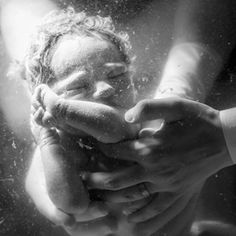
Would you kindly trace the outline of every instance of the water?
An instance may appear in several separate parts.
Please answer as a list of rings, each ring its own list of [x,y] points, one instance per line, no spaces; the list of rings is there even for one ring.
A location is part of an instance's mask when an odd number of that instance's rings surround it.
[[[1,106],[0,119],[0,220],[0,236],[51,236],[62,234],[60,229],[54,227],[43,217],[36,210],[24,190],[24,182],[25,176],[32,154],[32,139],[29,129],[29,101],[23,85],[15,78],[6,76],[8,67],[10,60],[3,45],[1,37],[0,49],[1,47],[0,70],[1,79],[0,86],[0,101]],[[175,1],[137,1],[115,1],[106,1],[102,2],[84,0],[78,4],[77,0],[65,2],[60,0],[58,5],[63,6],[74,5],[76,9],[85,10],[92,14],[111,15],[114,19],[119,29],[125,29],[129,33],[133,47],[133,53],[135,57],[134,67],[136,71],[135,80],[135,85],[139,95],[139,99],[146,98],[148,93],[151,98],[153,92],[153,88],[161,73],[163,62],[167,56],[168,49],[172,42],[172,37],[171,33],[174,21],[172,12],[177,8]],[[198,208],[198,218],[222,219],[231,223],[235,223],[235,211],[234,207],[235,195],[233,188],[235,185],[235,171],[233,167],[229,170],[223,171],[211,178],[204,189],[202,201]],[[218,109],[232,106],[236,98],[235,87],[235,82],[231,81],[235,76],[234,69],[226,69],[229,80],[217,82],[215,87],[208,101],[212,105]],[[154,19],[158,19],[154,26],[152,23]],[[152,14],[155,10],[159,13],[154,16]]]

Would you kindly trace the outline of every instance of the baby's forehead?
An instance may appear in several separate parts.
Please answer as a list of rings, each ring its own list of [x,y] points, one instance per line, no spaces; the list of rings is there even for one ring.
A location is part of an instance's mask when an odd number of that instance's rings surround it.
[[[54,50],[51,60],[51,67],[54,73],[57,78],[62,78],[68,75],[75,70],[79,70],[84,69],[89,70],[93,73],[102,73],[103,64],[110,63],[124,62],[121,53],[116,45],[110,41],[104,38],[93,36],[65,35],[61,38]]]

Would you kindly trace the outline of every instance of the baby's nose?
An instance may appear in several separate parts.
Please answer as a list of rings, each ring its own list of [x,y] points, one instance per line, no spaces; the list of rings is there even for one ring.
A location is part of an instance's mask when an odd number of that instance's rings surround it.
[[[113,95],[114,95],[115,91],[115,90],[111,85],[104,81],[98,81],[95,85],[95,91],[93,95],[94,100],[95,99],[108,98]]]

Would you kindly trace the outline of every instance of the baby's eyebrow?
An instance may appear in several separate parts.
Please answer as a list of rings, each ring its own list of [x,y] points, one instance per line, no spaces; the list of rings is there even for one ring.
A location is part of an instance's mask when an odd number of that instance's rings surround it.
[[[68,89],[73,89],[74,86],[78,86],[78,84],[86,84],[88,81],[89,74],[88,71],[82,70],[81,71],[75,72],[74,72],[70,75],[58,82],[53,86],[53,89],[59,93],[63,92],[64,90],[70,88]]]

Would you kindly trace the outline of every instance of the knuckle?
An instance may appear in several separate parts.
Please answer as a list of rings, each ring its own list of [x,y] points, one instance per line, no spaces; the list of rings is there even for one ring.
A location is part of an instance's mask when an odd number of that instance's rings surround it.
[[[138,103],[138,108],[140,112],[145,114],[146,113],[149,111],[150,107],[151,99],[145,99],[141,101]]]

